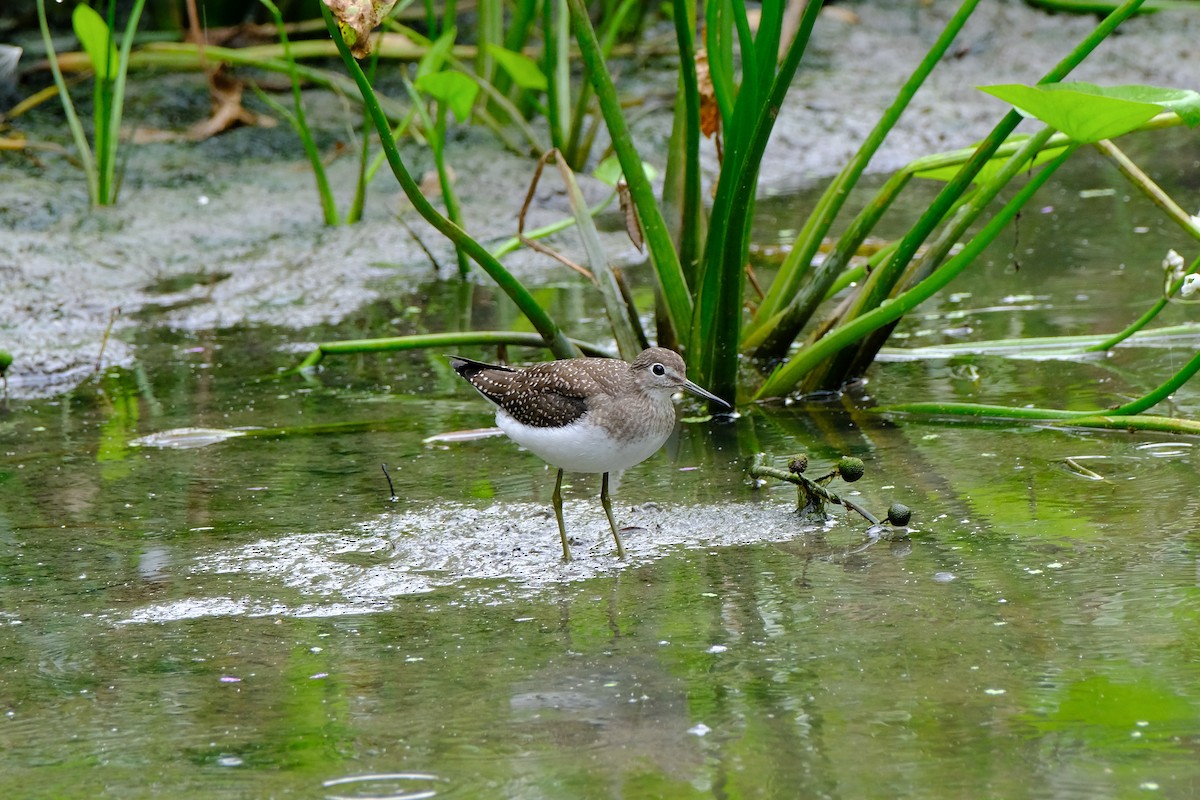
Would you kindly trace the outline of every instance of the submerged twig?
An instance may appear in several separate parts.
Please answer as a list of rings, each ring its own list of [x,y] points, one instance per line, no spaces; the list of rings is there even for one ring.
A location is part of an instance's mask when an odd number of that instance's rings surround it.
[[[803,475],[808,463],[807,455],[790,458],[788,471],[766,465],[766,454],[758,453],[748,470],[752,478],[773,478],[794,484],[798,487],[798,512],[804,515],[824,515],[824,503],[837,504],[856,512],[873,525],[884,524],[881,520],[856,502],[842,497],[828,490],[823,484],[839,476],[849,482],[857,480],[863,473],[862,461],[851,456],[840,459],[834,470],[818,479],[812,479]],[[910,511],[903,505],[893,504],[887,512],[887,522],[897,526],[906,526],[910,518]]]
[[[389,487],[390,499],[391,502],[396,502],[398,498],[394,490],[394,486],[386,465],[386,464],[381,463],[381,469],[387,481]]]

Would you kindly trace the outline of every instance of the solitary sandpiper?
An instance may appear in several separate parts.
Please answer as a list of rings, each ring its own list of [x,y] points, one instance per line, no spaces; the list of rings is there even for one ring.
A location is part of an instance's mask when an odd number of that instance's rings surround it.
[[[682,389],[730,408],[729,404],[686,378],[684,361],[676,352],[654,346],[643,351],[632,363],[606,358],[577,358],[547,362],[521,369],[485,363],[451,355],[450,365],[488,400],[497,406],[496,423],[510,438],[559,469],[552,498],[566,562],[571,558],[563,517],[561,489],[564,471],[603,474],[600,498],[616,543],[618,558],[624,558],[624,548],[613,516],[609,494],[609,472],[624,470],[647,459],[661,447],[672,432],[676,418],[672,396]]]

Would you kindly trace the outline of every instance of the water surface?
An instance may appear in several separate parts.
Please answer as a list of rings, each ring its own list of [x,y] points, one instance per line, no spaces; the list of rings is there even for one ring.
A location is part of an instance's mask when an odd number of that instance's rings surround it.
[[[1122,349],[1110,357],[1041,362],[978,355],[880,363],[859,393],[830,402],[744,410],[738,420],[688,421],[664,452],[626,473],[615,495],[631,559],[615,562],[592,476],[573,477],[566,506],[577,562],[563,566],[549,502],[554,473],[501,437],[426,443],[434,435],[491,426],[490,411],[435,353],[334,359],[312,380],[276,375],[301,357],[295,342],[449,327],[466,314],[495,328],[517,323],[492,292],[440,285],[365,308],[341,325],[298,333],[261,325],[183,334],[149,324],[128,334],[137,368],[107,372],[54,399],[9,401],[0,421],[0,753],[0,789],[8,797],[945,797],[1193,797],[1200,786],[1200,587],[1196,439],[1160,435],[967,425],[877,413],[877,406],[914,397],[1101,408],[1147,390],[1192,356],[1194,341]],[[1162,246],[1174,237],[1137,198],[1081,199],[1079,191],[1120,185],[1085,162],[1057,195],[1048,196],[970,278],[899,329],[896,346],[1118,329],[1155,299]],[[743,469],[756,451],[782,458],[803,449],[819,471],[847,453],[866,461],[867,477],[844,490],[877,513],[895,499],[917,510],[909,534],[873,540],[863,523],[836,510],[827,526],[798,521],[791,487],[752,488]],[[246,434],[197,448],[138,446],[142,437],[189,426]],[[588,306],[569,277],[544,288],[559,313]],[[1165,411],[1194,416],[1197,393],[1187,386]],[[1127,206],[1119,226],[1108,209],[1087,225],[1089,203]]]

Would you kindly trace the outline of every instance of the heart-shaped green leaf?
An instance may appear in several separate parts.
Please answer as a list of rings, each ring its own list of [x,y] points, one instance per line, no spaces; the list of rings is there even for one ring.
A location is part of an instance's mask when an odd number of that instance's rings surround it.
[[[488,47],[490,53],[496,61],[509,75],[519,88],[539,92],[545,92],[548,86],[547,79],[535,61],[524,54],[505,49],[493,44]]]
[[[1079,142],[1092,142],[1116,137],[1135,130],[1163,110],[1175,111],[1190,127],[1200,123],[1200,94],[1191,91],[1144,86],[1101,87],[1085,83],[1033,85],[1015,84],[985,86],[980,89],[1013,105],[1020,113],[1040,120]]]
[[[417,89],[439,101],[447,104],[457,119],[461,122],[469,116],[479,89],[478,85],[469,77],[459,72],[445,71],[419,76],[415,83]]]
[[[437,40],[433,42],[418,64],[417,73],[418,82],[425,75],[441,72],[446,59],[450,55],[456,36],[456,27],[450,27]]]
[[[613,155],[601,161],[592,172],[593,177],[612,187],[616,187],[618,183],[624,176],[617,156]],[[658,174],[658,170],[650,164],[643,161],[642,166],[644,172],[649,180],[654,181]]]

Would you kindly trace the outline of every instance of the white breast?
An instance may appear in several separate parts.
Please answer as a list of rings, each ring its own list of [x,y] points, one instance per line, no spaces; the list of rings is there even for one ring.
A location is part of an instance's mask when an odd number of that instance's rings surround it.
[[[628,441],[613,439],[601,428],[587,421],[586,417],[565,427],[536,427],[523,424],[501,410],[497,410],[496,423],[511,439],[554,466],[571,472],[598,473],[624,470],[649,458],[664,444],[670,433],[669,427],[663,434]]]

